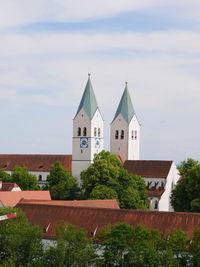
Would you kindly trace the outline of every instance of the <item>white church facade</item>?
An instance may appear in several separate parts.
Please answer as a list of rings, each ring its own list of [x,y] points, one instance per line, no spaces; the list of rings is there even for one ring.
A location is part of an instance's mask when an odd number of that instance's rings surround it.
[[[140,175],[145,181],[149,193],[150,205],[150,210],[168,211],[172,210],[170,203],[170,197],[172,190],[179,178],[179,173],[173,161],[168,161],[150,160],[144,161],[139,159],[140,141],[140,125],[134,110],[131,98],[128,89],[127,82],[113,120],[111,124],[110,139],[110,152],[119,156],[124,164],[124,168],[130,173]],[[104,150],[104,138],[103,119],[97,102],[89,75],[85,89],[73,122],[72,151],[72,155],[44,155],[0,154],[0,169],[3,169],[11,173],[15,166],[26,166],[30,173],[37,175],[39,184],[42,185],[46,183],[46,179],[51,167],[56,161],[60,161],[66,170],[71,171],[73,175],[79,179],[81,171],[87,169],[92,163],[95,155]]]

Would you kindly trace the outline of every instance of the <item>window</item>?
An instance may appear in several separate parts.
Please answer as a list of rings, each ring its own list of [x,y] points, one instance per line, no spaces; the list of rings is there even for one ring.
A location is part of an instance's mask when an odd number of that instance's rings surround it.
[[[38,181],[42,181],[42,175],[40,175],[39,174]]]
[[[81,128],[79,126],[78,129],[77,135],[80,136],[81,136]]]
[[[134,138],[134,131],[132,129],[131,136],[132,141]]]
[[[158,200],[155,200],[154,205],[154,209],[158,209]]]
[[[97,130],[95,126],[94,131],[94,136],[98,135],[97,134]]]
[[[98,128],[98,137],[100,137],[100,128]]]
[[[123,139],[124,139],[124,130],[121,130],[121,134],[120,138]]]
[[[83,129],[83,136],[87,136],[87,128],[85,126]]]
[[[137,131],[135,131],[135,140],[137,140]]]
[[[119,137],[119,132],[120,131],[116,130],[115,135],[115,139],[118,139]]]

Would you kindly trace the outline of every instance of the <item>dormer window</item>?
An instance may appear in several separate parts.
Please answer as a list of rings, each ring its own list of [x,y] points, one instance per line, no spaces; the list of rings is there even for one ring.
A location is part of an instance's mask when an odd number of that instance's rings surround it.
[[[97,130],[95,126],[94,131],[94,135],[96,138],[97,134]]]
[[[121,130],[121,134],[120,138],[123,139],[124,139],[124,130]]]
[[[116,130],[115,135],[115,139],[118,139],[119,137],[119,132],[120,131]]]
[[[78,127],[77,135],[80,136],[81,136],[81,129],[82,128]]]
[[[87,128],[85,126],[83,129],[83,136],[87,136]]]
[[[98,137],[100,137],[100,128],[98,128]]]

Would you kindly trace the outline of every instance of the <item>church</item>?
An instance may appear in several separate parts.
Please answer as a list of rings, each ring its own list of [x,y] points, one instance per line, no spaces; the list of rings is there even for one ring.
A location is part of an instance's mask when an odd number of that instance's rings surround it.
[[[127,82],[122,96],[111,124],[110,135],[110,152],[117,155],[121,160],[125,169],[130,173],[140,175],[144,180],[148,190],[151,210],[168,211],[173,211],[170,202],[170,196],[173,189],[179,179],[179,173],[175,164],[173,161],[153,160],[139,160],[140,144],[140,124],[135,113],[129,92]],[[86,86],[84,92],[73,121],[72,151],[72,155],[46,155],[39,154],[35,155],[27,154],[0,154],[0,169],[3,169],[9,173],[17,166],[26,166],[31,174],[35,174],[38,179],[38,183],[42,186],[46,183],[46,179],[52,165],[59,160],[67,171],[72,171],[73,176],[79,180],[81,171],[87,169],[93,161],[94,155],[100,152],[104,149],[104,138],[103,119],[94,92],[89,74]]]

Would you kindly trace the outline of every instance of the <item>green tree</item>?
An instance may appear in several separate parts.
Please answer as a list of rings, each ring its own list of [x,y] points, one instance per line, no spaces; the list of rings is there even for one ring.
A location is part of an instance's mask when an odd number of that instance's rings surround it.
[[[189,261],[191,264],[191,266],[198,267],[200,267],[200,260],[199,262],[200,256],[200,228],[196,229],[196,230],[190,243],[189,256],[190,261],[189,259]]]
[[[148,197],[147,193],[146,186],[142,178],[136,175],[129,174],[122,166],[122,165],[118,158],[108,152],[103,151],[94,157],[94,163],[90,165],[88,169],[81,172],[82,190],[84,194],[84,199],[95,198],[96,196],[97,200],[102,195],[104,199],[107,195],[111,198],[117,198],[120,204],[121,208],[148,208]],[[110,189],[108,192],[108,188]]]
[[[174,230],[171,232],[170,232],[166,241],[166,245],[165,249],[170,250],[171,250],[174,256],[179,262],[181,266],[187,266],[187,263],[189,259],[188,248],[190,240],[189,239],[187,235],[183,230],[179,229],[178,230]]]
[[[178,168],[180,172],[181,176],[185,176],[188,172],[189,173],[192,168],[198,166],[199,164],[199,162],[198,161],[191,158],[189,158],[185,160],[180,163],[180,165],[178,165]]]
[[[172,193],[171,201],[173,208],[174,206],[175,211],[194,212],[200,212],[200,163],[191,159],[186,160],[188,161],[184,161],[181,165],[182,178],[180,179]]]
[[[97,185],[97,186],[93,188],[92,192],[90,194],[89,198],[92,199],[117,199],[118,197],[117,192],[115,190],[104,185]]]
[[[11,181],[19,185],[19,187],[23,190],[39,190],[39,185],[38,187],[37,179],[35,175],[29,173],[27,168],[23,166],[18,166],[14,168],[11,177]]]
[[[0,169],[0,181],[7,182],[11,182],[12,180],[10,175],[4,170]]]
[[[159,231],[149,229],[140,225],[133,227],[125,223],[117,223],[117,224],[106,226],[98,236],[97,239],[101,244],[103,248],[103,252],[101,258],[101,262],[102,266],[120,266],[149,267],[156,267],[160,266],[165,267],[172,267],[179,266],[178,262],[171,251],[167,251],[163,249],[163,243],[165,241],[160,235]]]
[[[13,219],[3,220],[5,221],[0,221],[0,263],[4,266],[15,266],[34,266],[34,263],[41,257],[43,248],[41,242],[41,229],[37,226],[30,226],[24,214],[20,210],[11,208],[0,208],[0,215],[9,214],[7,213],[15,212],[17,213],[17,217]]]
[[[43,266],[53,267],[56,266],[61,267],[66,266],[81,267],[92,266],[96,266],[96,262],[98,258],[95,252],[95,247],[93,243],[86,237],[86,233],[83,229],[78,229],[72,225],[67,225],[62,223],[58,225],[56,230],[57,238],[56,244],[54,247],[50,247],[46,252],[43,261]]]
[[[52,167],[50,171],[50,173],[47,177],[48,187],[50,191],[52,199],[61,200],[71,200],[76,199],[78,188],[76,179],[72,176],[71,172],[66,171],[59,161],[57,161]]]

